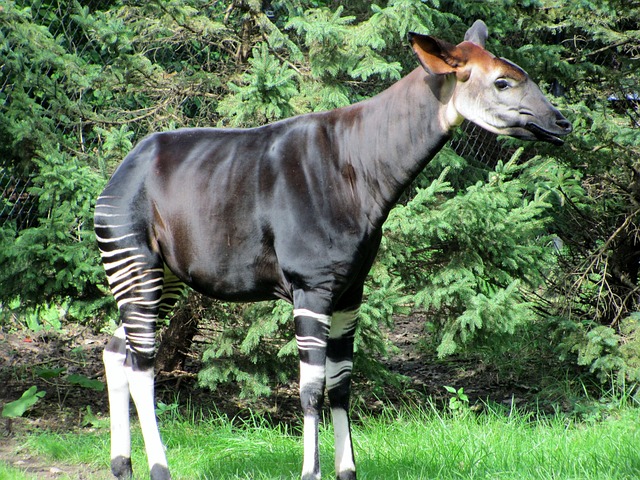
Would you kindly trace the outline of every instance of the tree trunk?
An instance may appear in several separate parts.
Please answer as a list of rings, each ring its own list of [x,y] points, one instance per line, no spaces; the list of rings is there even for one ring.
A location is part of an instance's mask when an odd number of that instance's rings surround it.
[[[184,363],[189,352],[195,336],[198,330],[198,319],[189,302],[186,302],[178,308],[175,314],[171,319],[169,325],[162,334],[160,343],[156,357],[156,372],[170,372],[174,370],[184,368]]]

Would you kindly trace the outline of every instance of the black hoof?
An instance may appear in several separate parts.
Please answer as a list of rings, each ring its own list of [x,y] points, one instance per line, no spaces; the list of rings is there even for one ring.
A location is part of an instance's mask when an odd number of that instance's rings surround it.
[[[352,470],[347,471],[341,472],[337,474],[337,480],[356,480],[356,472]]]
[[[111,459],[111,470],[114,476],[119,480],[131,480],[133,477],[132,466],[131,459],[123,456],[119,456]]]
[[[157,464],[152,467],[150,474],[150,480],[170,480],[171,478],[169,471],[167,467]]]

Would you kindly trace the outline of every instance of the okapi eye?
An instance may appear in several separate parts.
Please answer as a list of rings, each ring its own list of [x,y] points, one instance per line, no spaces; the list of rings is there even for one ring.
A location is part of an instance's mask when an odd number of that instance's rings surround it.
[[[502,78],[498,78],[494,83],[495,87],[499,90],[505,90],[510,87],[509,83],[506,79]]]

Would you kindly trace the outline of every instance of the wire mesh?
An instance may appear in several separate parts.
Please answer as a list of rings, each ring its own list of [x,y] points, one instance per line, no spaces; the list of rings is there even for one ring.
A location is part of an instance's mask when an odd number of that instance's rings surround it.
[[[18,174],[6,159],[0,163],[0,228],[12,223],[17,230],[37,225],[37,197],[29,192],[33,182],[34,173],[25,173],[23,165]],[[82,55],[87,53],[87,49],[93,49],[92,56],[100,55],[100,51],[95,48],[95,43],[84,37],[81,27],[73,18],[73,12],[69,9],[63,8],[59,2],[35,2],[29,1],[16,1],[17,6],[21,8],[29,8],[34,22],[40,26],[47,28],[49,32],[68,52]],[[41,105],[47,112],[48,117],[54,119],[56,133],[61,137],[70,137],[81,128],[82,119],[75,120],[67,118],[58,112],[51,111],[47,104],[47,98],[39,93],[40,86],[34,83],[20,93],[32,98],[42,97]],[[0,61],[0,89],[6,102],[0,105],[0,115],[9,107],[14,90],[12,79],[16,72],[10,71],[5,63]],[[84,3],[91,11],[103,4],[105,0],[97,0]],[[51,77],[54,72],[54,67],[50,65],[41,71],[42,75]],[[60,89],[64,89],[65,78],[59,78],[57,82]],[[79,143],[78,150],[83,150],[88,147]],[[39,146],[34,145],[32,150],[37,151]]]
[[[510,157],[514,150],[503,145],[498,139],[496,135],[466,120],[461,126],[458,133],[455,138],[451,140],[450,145],[457,155],[469,161],[484,165],[490,168],[494,167],[499,160],[506,160]]]
[[[16,1],[17,5],[30,8],[33,20],[47,29],[69,53],[89,55],[95,59],[100,59],[109,64],[110,58],[104,58],[98,46],[98,42],[90,38],[78,22],[74,20],[72,12],[64,8],[57,2]],[[27,174],[16,175],[7,165],[0,165],[0,227],[9,222],[15,222],[16,228],[21,229],[33,225],[37,211],[37,199],[28,192],[33,179]],[[513,149],[507,147],[492,134],[466,121],[450,144],[456,153],[464,158],[492,168],[499,159],[506,160],[511,156]],[[637,77],[621,75],[619,81],[602,87],[603,96],[608,97],[610,108],[629,117],[632,126],[640,127],[640,89],[633,79]],[[82,119],[75,120],[67,118],[63,121],[62,116],[50,111],[50,118],[56,119],[56,131],[62,137],[78,137],[77,151],[89,151],[94,145],[85,145],[83,136],[76,132],[82,132]],[[617,60],[612,50],[603,50],[599,55],[590,55],[590,60],[610,68],[619,68]],[[13,86],[5,65],[0,63],[0,86],[6,102],[10,102]],[[108,7],[109,0],[94,0],[81,3],[91,11]],[[34,95],[38,85],[34,85],[25,92],[30,96]],[[49,75],[54,71],[52,66],[44,74]],[[60,88],[64,88],[64,79],[59,79]],[[0,115],[8,105],[0,105]],[[581,45],[581,52],[588,51],[587,46]],[[46,99],[42,99],[42,107],[46,109]]]
[[[37,206],[37,202],[35,197],[28,192],[31,185],[31,179],[27,177],[26,179],[11,175],[8,171],[4,169],[0,171],[0,226],[3,226],[10,222],[14,222],[16,230],[20,230],[34,225]]]

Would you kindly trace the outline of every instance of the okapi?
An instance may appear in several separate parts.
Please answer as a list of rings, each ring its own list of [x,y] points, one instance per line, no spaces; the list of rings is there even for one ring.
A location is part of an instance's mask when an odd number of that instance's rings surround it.
[[[335,430],[335,469],[338,480],[356,479],[348,410],[357,314],[363,295],[363,284],[379,248],[383,222],[409,184],[450,138],[453,129],[466,119],[494,133],[560,145],[572,127],[521,68],[484,50],[487,26],[477,20],[457,46],[427,35],[408,34],[420,66],[382,93],[359,103],[330,111],[302,115],[252,129],[193,128],[152,134],[141,141],[123,161],[98,199],[95,212],[95,229],[110,287],[117,302],[122,323],[104,351],[111,420],[111,470],[118,479],[131,478],[129,395],[136,405],[153,480],[170,479],[170,475],[154,412],[154,337],[156,320],[173,307],[185,284],[206,295],[228,301],[257,301],[280,298],[291,302],[300,361],[300,397],[303,414],[303,480],[319,479],[318,426],[326,386]]]

